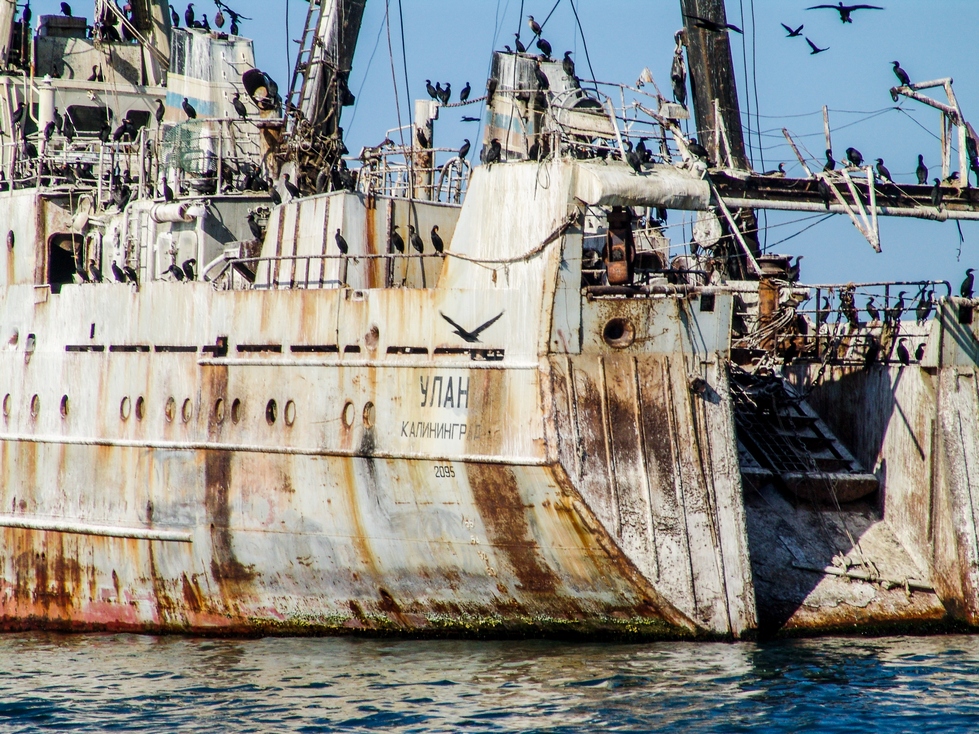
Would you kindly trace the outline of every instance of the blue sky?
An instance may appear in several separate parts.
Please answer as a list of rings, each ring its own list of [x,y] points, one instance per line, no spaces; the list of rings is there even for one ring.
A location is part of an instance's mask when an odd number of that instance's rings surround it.
[[[974,37],[979,25],[979,0],[874,0],[884,11],[857,11],[852,24],[842,24],[834,11],[804,9],[818,0],[726,0],[729,21],[746,29],[744,37],[732,33],[739,96],[746,127],[762,133],[751,138],[756,170],[769,170],[783,161],[791,176],[801,171],[779,130],[785,126],[817,157],[823,149],[821,106],[829,105],[837,160],[850,145],[858,148],[869,161],[881,156],[897,181],[912,182],[918,152],[932,169],[940,168],[939,112],[907,100],[896,111],[887,90],[896,83],[889,62],[897,58],[915,81],[951,76],[964,116],[979,126],[979,77],[975,74]],[[958,283],[966,266],[979,266],[979,225],[963,221],[961,246],[956,224],[884,218],[881,222],[882,255],[874,252],[845,216],[833,217],[782,243],[777,243],[818,221],[799,213],[768,213],[767,243],[771,251],[804,255],[803,280],[810,282],[936,278]],[[425,78],[451,82],[455,94],[469,81],[476,97],[485,84],[492,49],[511,43],[517,29],[525,42],[531,37],[520,12],[544,20],[555,0],[402,0],[406,58],[402,58],[398,0],[390,0],[392,48],[403,122],[407,122],[404,62],[407,66],[411,99],[426,97]],[[661,89],[668,89],[674,32],[682,25],[679,0],[574,0],[597,79],[634,83],[643,67],[650,67]],[[359,101],[343,113],[349,150],[379,142],[397,122],[383,0],[368,0],[350,84]],[[299,38],[308,5],[304,0],[229,0],[229,4],[254,20],[242,22],[242,33],[254,38],[259,66],[277,78],[283,88],[288,84],[287,50],[293,59],[298,45],[285,40]],[[543,32],[557,54],[574,50],[580,76],[588,66],[569,0],[561,0]],[[460,110],[445,111],[436,128],[436,144],[455,147],[467,136],[478,150],[477,123],[460,123]],[[828,52],[812,57],[803,38],[786,38],[780,23],[805,26],[803,33]],[[35,13],[55,11],[56,0],[34,0]],[[213,11],[208,0],[194,4],[199,13]],[[669,232],[674,241],[685,239],[678,226]],[[83,13],[82,0],[76,0],[76,14]]]

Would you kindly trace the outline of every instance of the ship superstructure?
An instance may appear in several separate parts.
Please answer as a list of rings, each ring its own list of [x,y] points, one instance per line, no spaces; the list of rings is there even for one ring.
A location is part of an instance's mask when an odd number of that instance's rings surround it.
[[[789,257],[761,255],[753,238],[754,207],[817,206],[851,215],[872,239],[880,214],[932,215],[927,187],[905,187],[900,198],[863,168],[793,180],[755,175],[744,156],[733,86],[713,85],[731,63],[726,40],[692,25],[677,36],[679,64],[717,66],[694,91],[705,156],[680,131],[688,109],[644,87],[584,83],[559,62],[528,53],[496,52],[485,94],[487,164],[477,166],[432,144],[440,103],[417,102],[413,126],[351,156],[339,125],[364,2],[311,2],[289,91],[256,66],[250,40],[216,31],[172,27],[166,2],[136,0],[128,14],[99,1],[89,38],[85,19],[42,18],[38,34],[17,20],[13,2],[0,0],[0,36],[7,39],[0,126],[12,135],[2,141],[0,341],[0,622],[7,627],[252,632],[396,631],[403,634],[742,637],[762,632],[917,629],[976,622],[979,613],[973,497],[979,470],[979,345],[971,300],[933,282],[802,285]],[[662,222],[664,210],[699,211],[695,246],[678,255]],[[950,187],[938,216],[975,216],[970,189]],[[723,21],[723,4],[683,0],[686,14]],[[928,301],[928,313],[909,320],[910,303]],[[870,294],[881,306],[876,319],[861,304]],[[957,131],[972,137],[956,104]]]

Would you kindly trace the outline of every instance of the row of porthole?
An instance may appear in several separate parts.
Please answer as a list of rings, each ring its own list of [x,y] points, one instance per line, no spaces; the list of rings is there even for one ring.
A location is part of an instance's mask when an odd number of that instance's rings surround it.
[[[120,401],[120,418],[125,422],[134,414],[137,421],[142,421],[145,414],[145,399],[140,395],[133,404],[127,395]],[[227,416],[226,402],[222,397],[215,401],[212,417],[216,424],[222,424]],[[266,403],[265,416],[270,426],[278,420],[278,404],[273,398]],[[177,415],[177,402],[171,395],[164,406],[164,416],[167,422],[173,422]],[[283,418],[287,426],[292,426],[296,419],[296,406],[293,400],[288,400],[285,405]],[[181,421],[188,424],[193,417],[194,410],[192,401],[188,398],[183,401],[180,410]],[[238,424],[242,417],[242,401],[236,398],[231,404],[230,415],[232,422]],[[30,414],[33,419],[40,413],[40,397],[34,393],[29,403]],[[11,411],[12,399],[9,393],[4,396],[2,403],[2,411],[4,418],[9,417]],[[67,395],[62,395],[59,408],[62,418],[67,418],[69,411],[69,400]],[[369,404],[373,421],[373,406]],[[365,406],[365,423],[367,419],[367,410]],[[346,405],[344,419],[346,424]]]

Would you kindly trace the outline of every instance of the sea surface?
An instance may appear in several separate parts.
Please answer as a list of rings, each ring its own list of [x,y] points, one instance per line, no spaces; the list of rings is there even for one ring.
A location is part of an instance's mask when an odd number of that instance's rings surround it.
[[[0,634],[0,731],[273,732],[804,732],[962,732],[979,730],[979,636],[852,638],[728,644],[719,643],[591,644],[532,641],[421,641],[342,638],[226,640],[120,635]]]

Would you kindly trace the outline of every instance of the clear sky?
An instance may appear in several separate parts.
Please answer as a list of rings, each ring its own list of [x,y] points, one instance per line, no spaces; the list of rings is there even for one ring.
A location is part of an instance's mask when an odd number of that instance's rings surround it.
[[[837,160],[850,145],[860,150],[868,161],[881,156],[897,181],[912,182],[919,152],[933,171],[940,170],[939,113],[907,99],[895,106],[887,91],[897,83],[889,62],[898,59],[915,81],[951,77],[964,115],[979,127],[979,82],[975,70],[975,36],[979,26],[979,0],[869,0],[886,9],[855,12],[852,24],[843,25],[835,11],[805,9],[820,0],[726,0],[728,21],[744,28],[745,35],[731,34],[743,120],[753,132],[751,141],[755,170],[773,169],[782,161],[792,176],[801,170],[779,131],[785,126],[821,161],[823,146],[821,106],[829,105]],[[780,242],[820,220],[804,213],[768,213],[767,245],[770,251],[804,255],[803,280],[810,283],[930,278],[951,280],[957,287],[966,266],[979,267],[979,225],[963,221],[961,246],[957,224],[883,218],[880,224],[883,254],[876,254],[843,214],[821,222],[788,241]],[[469,80],[475,98],[484,87],[492,49],[511,43],[517,29],[526,43],[531,38],[520,11],[544,21],[556,0],[400,0],[389,0],[394,71],[400,97],[402,122],[407,123],[406,61],[411,98],[426,98],[425,78],[451,82],[455,95]],[[682,24],[679,0],[574,0],[596,78],[607,81],[634,82],[644,66],[650,68],[661,90],[668,90],[674,33]],[[398,125],[385,20],[386,0],[368,0],[350,85],[358,104],[345,110],[343,122],[350,151],[381,141],[388,129]],[[288,85],[287,48],[293,59],[298,45],[285,39],[299,39],[309,3],[302,0],[228,0],[228,4],[254,20],[242,22],[241,33],[254,38],[259,66],[273,75],[284,89]],[[570,0],[560,0],[543,33],[558,55],[572,49],[581,77],[588,67]],[[455,147],[467,136],[479,148],[478,123],[460,123],[461,110],[445,111],[436,128],[436,144]],[[803,33],[828,51],[812,57],[803,38],[787,38],[780,24],[805,25]],[[34,0],[34,12],[56,12],[57,0]],[[194,8],[213,17],[210,0],[199,0]],[[668,232],[675,242],[690,238],[678,226]],[[400,18],[403,14],[406,58],[402,57]],[[76,14],[83,14],[83,0],[75,0]],[[185,3],[175,4],[182,16]],[[464,111],[476,115],[475,106]]]

